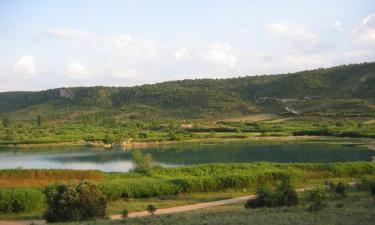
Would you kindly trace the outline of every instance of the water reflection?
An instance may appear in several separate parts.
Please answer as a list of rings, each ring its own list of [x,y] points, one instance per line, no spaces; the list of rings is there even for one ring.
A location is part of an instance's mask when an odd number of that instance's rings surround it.
[[[277,162],[313,162],[311,163],[323,162],[366,161],[375,155],[373,151],[366,149],[347,145],[327,144],[289,143],[268,144],[245,142],[227,142],[229,143],[199,144],[180,145],[140,149],[141,151],[151,153],[155,161],[165,166],[191,165],[205,163],[215,163],[256,162],[260,161]],[[39,152],[11,151],[0,152],[0,168],[14,168],[18,167],[27,168],[48,168],[71,169],[95,169],[105,171],[128,171],[132,168],[130,152],[118,149],[110,150],[95,150],[87,148],[80,148],[72,150],[66,151],[66,149]]]

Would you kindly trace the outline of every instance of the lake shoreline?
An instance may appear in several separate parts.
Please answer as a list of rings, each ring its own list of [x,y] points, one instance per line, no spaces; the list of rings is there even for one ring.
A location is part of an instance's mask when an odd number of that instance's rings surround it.
[[[243,138],[214,138],[192,139],[177,141],[141,141],[125,142],[121,144],[117,144],[109,145],[102,142],[89,142],[85,141],[69,142],[57,143],[35,144],[16,144],[0,145],[0,152],[4,149],[13,150],[15,149],[20,150],[45,150],[45,148],[49,148],[49,150],[53,150],[55,148],[67,147],[68,148],[77,148],[86,147],[95,149],[108,150],[116,148],[121,148],[126,151],[138,148],[147,148],[158,147],[188,143],[204,143],[208,142],[219,143],[245,141],[243,142],[252,141],[258,143],[275,143],[279,142],[284,143],[292,142],[305,143],[314,143],[337,144],[352,144],[368,148],[369,149],[375,151],[375,140],[368,138],[355,138],[341,137],[319,136],[265,136],[267,137],[259,136]]]

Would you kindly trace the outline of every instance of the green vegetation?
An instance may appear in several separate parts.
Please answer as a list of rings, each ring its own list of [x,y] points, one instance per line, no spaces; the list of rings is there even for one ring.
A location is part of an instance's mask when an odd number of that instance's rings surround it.
[[[39,190],[27,188],[18,188],[16,189],[0,189],[0,214],[20,213],[25,212],[41,209],[44,207],[44,197],[43,193]]]
[[[151,205],[148,205],[146,209],[147,209],[147,210],[150,215],[154,215],[154,213],[155,213],[157,209],[154,205],[150,204]]]
[[[290,177],[291,184],[300,187],[304,187],[314,185],[318,182],[322,183],[327,179],[339,179],[350,180],[375,174],[375,164],[368,162],[354,162],[350,163],[334,163],[320,164],[298,163],[249,163],[227,164],[210,164],[172,168],[153,167],[149,173],[136,172],[122,173],[109,173],[93,172],[94,178],[104,176],[104,180],[97,180],[97,187],[106,197],[110,202],[123,201],[127,201],[136,198],[159,198],[161,199],[172,196],[177,196],[184,193],[214,192],[230,190],[252,190],[265,185],[276,186],[286,177]],[[289,185],[281,185],[283,196],[294,197]],[[18,175],[18,179],[22,180],[24,175],[21,174],[34,174],[24,170],[15,170]],[[59,182],[58,177],[58,173],[65,174],[57,170],[54,182]],[[122,208],[132,209],[130,205],[125,204]],[[74,178],[74,172],[70,171],[66,173]],[[30,184],[24,182],[22,187],[29,187]],[[42,175],[44,170],[36,170]],[[78,175],[86,174],[83,170],[81,174],[77,171]],[[4,174],[9,174],[9,170],[5,170]],[[36,190],[40,192],[40,188],[31,189]],[[32,180],[31,186],[35,184]],[[45,170],[47,175],[49,170]]]
[[[47,209],[44,216],[47,222],[55,222],[78,221],[88,220],[98,218],[104,218],[106,212],[107,202],[101,191],[93,184],[88,182],[83,182],[81,183],[75,183],[59,184],[47,187],[45,191],[47,205]]]
[[[373,88],[375,80],[374,72],[375,68],[375,63],[365,63],[361,64],[340,66],[327,69],[320,69],[289,74],[264,76],[253,76],[229,79],[209,79],[174,81],[151,85],[145,85],[133,87],[118,87],[65,88],[48,90],[39,92],[9,92],[0,94],[0,112],[9,113],[20,119],[19,115],[28,115],[24,119],[36,117],[41,114],[45,120],[70,120],[81,121],[86,124],[105,124],[109,125],[119,119],[172,118],[188,118],[239,115],[248,114],[254,112],[278,112],[284,114],[294,114],[290,111],[305,112],[309,114],[318,113],[324,114],[328,109],[332,113],[346,115],[359,112],[363,115],[368,114],[373,115],[373,108],[372,99],[375,94]],[[338,108],[342,110],[332,110]]]
[[[310,135],[344,137],[355,137],[375,138],[375,132],[375,110],[374,97],[375,63],[365,63],[282,75],[246,77],[220,80],[216,79],[188,80],[168,82],[152,85],[145,85],[133,87],[120,87],[63,88],[37,92],[14,92],[0,93],[0,118],[2,122],[0,129],[0,145],[76,143],[107,144],[141,141],[175,141],[212,138],[242,138],[271,136]],[[270,115],[262,120],[229,120],[223,119],[243,115]]]
[[[270,207],[274,207],[291,206],[298,205],[298,196],[296,192],[293,188],[290,183],[289,177],[287,176],[282,178],[280,183],[277,187],[275,191],[271,191],[265,186],[260,187],[257,192],[255,198],[250,198],[245,204],[245,208],[255,208]]]
[[[132,159],[133,169],[135,172],[144,173],[149,173],[151,172],[152,164],[152,157],[150,153],[143,154],[141,151],[137,150],[132,152]]]
[[[239,225],[255,224],[270,225],[324,225],[328,224],[339,225],[372,225],[375,214],[374,205],[366,192],[359,192],[352,189],[347,198],[341,199],[326,199],[326,207],[319,211],[312,213],[305,209],[312,203],[307,195],[301,194],[300,199],[300,203],[298,206],[269,208],[245,209],[242,203],[205,209],[182,213],[166,215],[158,215],[141,218],[127,218],[123,220],[115,221],[95,221],[83,223],[87,225],[145,225],[149,224],[158,225],[170,224],[179,225],[211,224],[220,225],[234,224]],[[76,225],[79,223],[70,223],[67,225]],[[339,204],[343,207],[336,208]]]
[[[11,188],[18,187],[42,187],[52,183],[73,180],[88,180],[98,182],[105,180],[105,174],[99,171],[95,171],[85,170],[87,171],[79,170],[64,170],[52,169],[48,170],[34,169],[27,170],[21,169],[5,169],[0,171],[0,187],[7,187]]]

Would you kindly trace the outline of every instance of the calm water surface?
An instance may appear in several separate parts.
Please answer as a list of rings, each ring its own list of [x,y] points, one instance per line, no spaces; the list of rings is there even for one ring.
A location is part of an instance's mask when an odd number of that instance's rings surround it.
[[[141,151],[151,153],[155,161],[164,166],[171,166],[192,165],[206,163],[221,163],[254,162],[264,161],[271,162],[309,162],[313,163],[330,162],[363,161],[367,161],[375,156],[375,152],[367,149],[350,145],[328,144],[300,143],[268,143],[236,142],[228,142],[226,143],[187,143],[170,146],[147,148],[140,149]],[[0,169],[9,168],[50,168],[73,169],[94,169],[104,171],[128,171],[132,168],[130,151],[123,151],[119,149],[107,150],[100,150],[89,148],[65,148],[63,149],[55,149],[52,151],[34,151],[0,150]]]

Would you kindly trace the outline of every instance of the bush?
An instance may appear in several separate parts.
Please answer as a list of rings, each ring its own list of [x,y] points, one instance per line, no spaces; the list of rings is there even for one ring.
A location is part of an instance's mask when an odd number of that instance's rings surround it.
[[[290,184],[289,178],[281,180],[281,183],[274,192],[273,192],[268,189],[264,187],[263,187],[258,190],[255,198],[250,198],[245,204],[245,208],[249,208],[270,207],[276,207],[289,206],[298,205],[298,196],[296,192],[292,187]]]
[[[347,188],[346,188],[345,184],[344,184],[340,182],[340,183],[337,184],[335,188],[335,193],[341,196],[341,197],[345,197],[346,195]]]
[[[130,198],[145,198],[152,197],[171,196],[180,193],[180,188],[176,185],[171,182],[164,180],[149,178],[138,178],[136,179],[128,179],[120,180],[114,179],[108,182],[99,184],[98,186],[100,189],[106,196],[108,200],[116,200]]]
[[[375,196],[375,181],[371,182],[370,181],[369,186],[370,194],[373,196]]]
[[[311,190],[309,193],[309,198],[312,202],[313,203],[308,206],[308,211],[312,212],[316,212],[319,211],[325,207],[326,207],[326,203],[325,205],[324,201],[326,197],[326,196],[324,191],[319,189],[314,189],[316,190]]]
[[[144,154],[141,151],[137,150],[132,152],[132,162],[134,169],[132,169],[136,172],[138,172],[148,174],[150,173],[152,166],[152,161],[153,161],[152,157],[150,153]]]
[[[64,184],[58,184],[47,187],[45,191],[47,207],[44,217],[47,222],[56,222],[77,221],[88,220],[96,218],[103,218],[105,215],[107,204],[106,199],[102,193],[94,184],[87,182],[79,183],[75,182]]]
[[[44,196],[41,191],[34,189],[21,188],[17,189],[4,189],[0,190],[0,213],[13,213],[28,212],[33,210],[42,208],[44,204]]]
[[[123,218],[127,218],[129,213],[130,212],[126,209],[124,209],[121,214]]]
[[[157,209],[154,205],[151,204],[147,206],[146,210],[147,210],[149,214],[154,215],[154,214]]]

